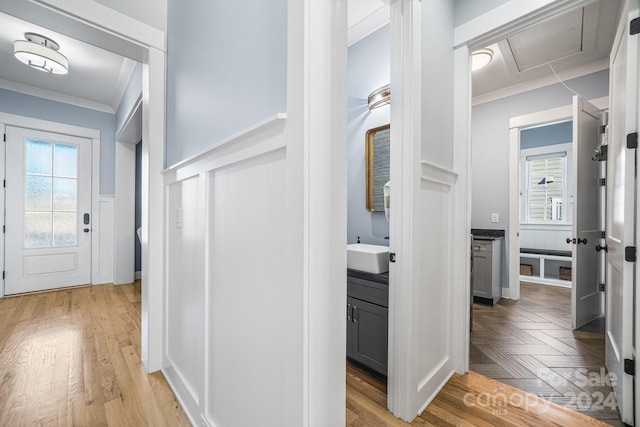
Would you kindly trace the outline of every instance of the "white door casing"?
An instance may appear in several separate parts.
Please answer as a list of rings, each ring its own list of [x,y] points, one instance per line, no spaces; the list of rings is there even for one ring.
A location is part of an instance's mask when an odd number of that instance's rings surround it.
[[[572,325],[574,329],[582,326],[594,319],[602,316],[601,305],[602,294],[599,289],[597,269],[597,253],[594,246],[599,242],[601,232],[598,219],[599,187],[598,183],[599,173],[599,163],[593,160],[593,154],[599,143],[599,109],[576,95],[573,100],[573,218],[572,277],[572,296],[571,301]]]
[[[65,135],[7,126],[6,159],[6,201],[6,231],[5,294],[13,294],[86,284],[91,283],[91,140]]]
[[[628,36],[628,22],[639,15],[639,0],[629,0],[628,7],[623,11],[610,57],[610,109],[607,172],[606,243],[608,250],[606,265],[606,283],[607,289],[605,306],[606,316],[606,364],[609,372],[613,374],[613,387],[623,423],[633,424],[633,378],[624,372],[624,360],[632,358],[633,351],[632,340],[632,319],[633,307],[634,263],[625,260],[625,247],[634,246],[635,220],[635,203],[636,183],[635,172],[636,150],[626,148],[627,133],[637,132],[638,94],[637,78],[638,74],[638,36]]]

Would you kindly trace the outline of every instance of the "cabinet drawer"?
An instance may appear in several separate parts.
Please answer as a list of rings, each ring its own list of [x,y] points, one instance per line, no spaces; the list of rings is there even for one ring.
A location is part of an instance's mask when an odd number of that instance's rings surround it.
[[[347,276],[347,295],[359,299],[373,303],[384,307],[388,307],[388,285],[370,281],[355,277]]]

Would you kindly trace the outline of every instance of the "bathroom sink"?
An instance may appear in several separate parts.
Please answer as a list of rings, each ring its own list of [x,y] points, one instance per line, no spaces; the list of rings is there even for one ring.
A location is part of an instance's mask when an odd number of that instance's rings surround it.
[[[358,270],[375,274],[389,272],[389,247],[385,246],[365,244],[349,244],[347,247],[347,267],[351,269]]]

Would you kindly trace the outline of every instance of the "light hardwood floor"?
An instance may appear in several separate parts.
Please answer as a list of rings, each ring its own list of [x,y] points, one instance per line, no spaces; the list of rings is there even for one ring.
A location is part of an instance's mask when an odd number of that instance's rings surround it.
[[[607,424],[497,381],[473,372],[462,375],[454,375],[426,410],[412,422],[410,426],[481,426],[485,427],[496,426],[561,426],[568,427],[607,426]],[[354,427],[376,427],[405,426],[410,425],[394,417],[386,408],[386,387],[385,383],[348,363],[347,368],[347,404],[346,425]]]
[[[68,289],[0,299],[0,426],[55,425],[81,426],[186,426],[190,424],[161,373],[145,374],[140,361],[140,282],[129,285],[105,285]]]

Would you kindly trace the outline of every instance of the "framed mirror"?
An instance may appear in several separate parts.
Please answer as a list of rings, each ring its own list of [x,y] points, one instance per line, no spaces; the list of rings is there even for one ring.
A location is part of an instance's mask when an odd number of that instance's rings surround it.
[[[375,212],[384,212],[384,201],[383,186],[390,180],[390,124],[367,130],[365,138],[366,148],[365,152],[366,162],[366,206],[368,211]]]

